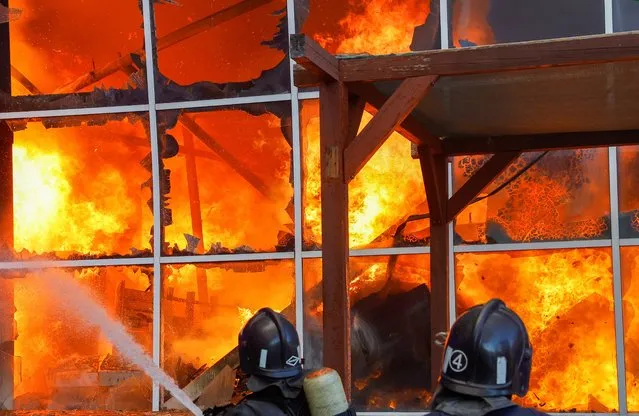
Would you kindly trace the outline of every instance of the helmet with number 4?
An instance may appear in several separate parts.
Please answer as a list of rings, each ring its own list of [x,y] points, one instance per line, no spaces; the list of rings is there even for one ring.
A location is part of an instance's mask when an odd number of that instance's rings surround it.
[[[449,390],[462,394],[483,397],[490,397],[515,395],[524,396],[528,390],[532,360],[532,348],[526,328],[519,316],[498,299],[494,299],[484,304],[473,307],[460,316],[453,325],[446,340],[440,384]]]

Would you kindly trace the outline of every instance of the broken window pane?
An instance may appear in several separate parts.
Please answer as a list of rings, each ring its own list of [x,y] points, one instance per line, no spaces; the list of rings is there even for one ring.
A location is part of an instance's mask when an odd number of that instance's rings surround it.
[[[522,318],[528,330],[534,350],[530,390],[526,397],[515,401],[548,412],[582,412],[615,413],[618,408],[614,313],[611,249],[575,249],[571,250],[547,250],[477,254],[473,253],[456,255],[456,298],[458,315],[476,304],[484,303],[493,298],[500,298]]]
[[[636,187],[639,186],[639,146],[623,146],[617,148],[619,211],[619,232],[620,238],[639,238],[639,194]]]
[[[449,15],[451,47],[463,47],[501,43],[526,41],[557,38],[604,33],[604,0],[534,0],[451,0]]]
[[[114,0],[106,6],[100,3],[71,0],[59,2],[38,2],[22,0],[11,0],[9,9],[0,9],[0,37],[6,38],[8,25],[10,36],[10,56],[0,56],[0,79],[11,79],[10,85],[0,85],[0,111],[19,111],[138,104],[147,102],[145,74],[144,37],[140,4],[134,0]],[[0,48],[0,54],[7,52],[4,48]]]
[[[426,255],[404,255],[400,256],[351,257],[349,266],[352,327],[352,401],[357,411],[419,411],[426,407],[431,396],[430,383],[430,257]],[[322,261],[318,259],[304,259],[304,355],[306,368],[317,368],[323,365],[322,292]]]
[[[439,0],[424,1],[412,0],[405,1],[393,0],[353,0],[349,1],[335,0],[295,0],[297,32],[311,36],[330,52],[340,54],[357,53],[383,54],[435,49],[439,49]]]
[[[288,91],[290,87],[286,0],[237,0],[214,2],[171,0],[155,2],[156,34],[159,74],[157,82],[158,100],[163,102],[193,100],[279,93]]]
[[[637,412],[639,408],[639,332],[637,331],[639,323],[639,315],[636,314],[639,310],[639,287],[637,279],[639,276],[639,247],[621,247],[621,268],[622,280],[624,333],[627,404],[629,412]]]
[[[215,254],[279,251],[292,251],[294,246],[294,218],[291,156],[290,101],[233,107],[219,107],[208,110],[166,111],[159,114],[159,138],[175,145],[174,156],[164,159],[164,175],[162,181],[165,187],[165,225],[166,253],[171,255]]]
[[[162,299],[164,346],[164,357],[163,366],[166,372],[175,379],[179,387],[193,389],[197,404],[204,408],[227,404],[230,399],[246,394],[245,377],[237,375],[241,382],[233,389],[239,360],[236,350],[239,330],[260,308],[269,307],[284,314],[291,322],[295,323],[295,293],[294,262],[290,260],[279,261],[258,261],[187,265],[171,265],[163,267],[163,295]],[[179,404],[165,391],[162,408],[173,409]],[[202,380],[212,373],[218,373],[210,382],[202,384]]]
[[[0,377],[4,381],[0,387],[0,402],[4,408],[19,410],[87,409],[122,410],[151,410],[151,380],[128,359],[125,353],[110,341],[105,331],[95,320],[101,311],[106,311],[113,321],[121,323],[129,334],[150,354],[152,350],[152,320],[153,308],[151,284],[152,280],[152,268],[132,266],[128,267],[100,267],[66,270],[56,269],[27,272],[4,272],[0,280],[0,358]],[[7,349],[13,346],[13,354]]]
[[[613,26],[615,32],[630,31],[639,29],[639,3],[634,0],[612,0],[613,14]]]
[[[467,206],[455,219],[455,244],[479,244],[597,239],[610,238],[610,219],[608,149],[581,149],[577,150],[525,153],[512,164],[476,198],[476,202]],[[488,156],[467,156],[453,158],[454,191],[456,191],[488,160]]]
[[[440,0],[310,0],[294,0],[297,33],[302,33],[311,37],[332,54],[353,54],[357,53],[384,54],[436,49],[440,48]]]
[[[349,207],[350,241],[351,247],[364,247],[373,248],[422,245],[428,244],[430,233],[430,225],[427,217],[428,209],[419,161],[411,158],[411,143],[398,133],[393,133],[353,180],[349,183]],[[300,111],[303,157],[304,249],[309,250],[319,249],[321,245],[321,200],[319,130],[319,100],[303,100]],[[373,117],[365,112],[360,129]]]
[[[151,228],[153,224],[150,143],[147,135],[148,123],[146,114],[119,114],[98,116],[62,117],[37,120],[16,120],[0,125],[0,134],[8,146],[3,146],[3,169],[0,173],[4,195],[0,196],[0,208],[2,212],[2,247],[0,256],[2,260],[52,259],[56,258],[73,259],[151,255]],[[12,129],[14,142],[10,143]],[[11,130],[2,130],[3,125]]]

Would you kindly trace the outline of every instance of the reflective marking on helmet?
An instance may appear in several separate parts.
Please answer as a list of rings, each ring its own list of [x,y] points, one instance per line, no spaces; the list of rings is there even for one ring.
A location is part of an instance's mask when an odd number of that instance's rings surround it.
[[[466,355],[463,351],[459,350],[453,350],[450,355],[449,360],[449,365],[451,370],[455,372],[463,372],[467,368],[468,364],[468,359]]]
[[[444,361],[443,366],[443,372],[446,373],[449,365],[451,355],[453,351],[453,349],[449,347],[447,347],[445,353]]]
[[[506,384],[507,378],[507,358],[503,356],[499,356],[498,358],[497,356],[496,375],[496,383],[500,385],[502,384]]]
[[[261,349],[260,354],[259,367],[262,368],[266,368],[268,351],[267,349]]]
[[[286,364],[293,367],[297,366],[300,362],[301,360],[300,358],[294,355],[293,354],[286,362]]]

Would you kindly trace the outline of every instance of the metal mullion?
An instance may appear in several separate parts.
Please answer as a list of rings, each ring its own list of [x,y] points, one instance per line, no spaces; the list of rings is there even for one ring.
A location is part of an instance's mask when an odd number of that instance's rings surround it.
[[[153,264],[153,258],[119,258],[117,259],[73,260],[20,261],[0,262],[0,270],[36,270],[54,268],[77,268],[98,267],[121,266],[140,266]]]
[[[183,264],[206,263],[236,262],[245,261],[276,260],[294,259],[294,252],[273,252],[271,253],[254,253],[232,254],[210,255],[177,256],[172,257],[168,256],[160,256],[160,264]]]
[[[153,280],[153,335],[152,339],[153,361],[156,365],[161,366],[161,288],[162,282],[161,267],[162,233],[160,171],[160,161],[157,124],[157,115],[155,89],[155,64],[154,41],[152,0],[142,0],[145,41],[146,73],[149,110],[149,128],[151,145],[152,161],[153,216],[154,220],[153,247],[153,265],[154,269]],[[159,411],[161,402],[160,387],[157,383],[153,381],[152,392],[152,411]]]
[[[605,33],[609,34],[614,32],[613,17],[613,0],[604,0],[604,11]]]
[[[632,246],[639,246],[639,238],[627,238],[625,239],[620,239],[620,245],[621,247]]]
[[[449,235],[448,242],[448,276],[449,306],[449,324],[451,327],[456,318],[456,286],[454,240],[454,220],[448,224],[448,231]],[[452,164],[450,161],[447,165],[448,196],[449,199],[453,194],[453,179]]]
[[[218,107],[244,105],[258,103],[278,102],[291,100],[291,93],[282,93],[280,94],[276,94],[256,96],[240,97],[192,101],[178,102],[160,103],[156,104],[156,110],[162,110],[188,109]]]
[[[296,327],[300,340],[300,353],[303,358],[304,352],[304,295],[303,262],[302,256],[303,246],[303,213],[302,190],[302,151],[300,117],[298,95],[299,91],[294,82],[294,62],[288,55],[289,62],[291,110],[292,128],[292,150],[294,201],[294,225],[295,243],[294,248],[295,274],[295,305]],[[296,34],[295,13],[295,0],[287,0],[287,21],[289,34]]]
[[[298,92],[298,99],[302,100],[306,100],[319,99],[319,91],[308,91],[306,92]]]
[[[79,116],[128,113],[146,112],[150,109],[149,105],[144,104],[142,105],[114,106],[81,108],[73,109],[75,108],[67,109],[45,110],[9,112],[0,112],[0,120],[28,119],[58,117]]]
[[[483,253],[492,252],[515,251],[540,250],[582,249],[583,248],[595,248],[610,247],[612,243],[610,239],[600,239],[596,240],[583,240],[561,241],[549,241],[529,243],[488,244],[474,245],[458,245],[454,247],[454,253]]]
[[[619,406],[619,412],[623,415],[627,414],[627,396],[625,362],[625,342],[623,316],[623,290],[622,285],[619,228],[618,178],[617,169],[617,153],[616,148],[610,147],[609,154],[610,214],[612,245],[613,287],[614,310],[615,324],[615,336],[618,392]]]

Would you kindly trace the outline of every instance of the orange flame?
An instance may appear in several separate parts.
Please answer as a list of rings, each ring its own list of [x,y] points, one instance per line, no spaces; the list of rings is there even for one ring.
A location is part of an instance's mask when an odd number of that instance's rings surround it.
[[[574,408],[578,411],[589,411],[598,406],[596,410],[608,412],[618,409],[611,260],[610,250],[584,249],[552,252],[546,251],[516,253],[464,254],[457,255],[457,298],[459,311],[498,296],[522,317],[529,331],[534,350],[534,358],[530,393],[522,400],[525,404],[552,411]]]
[[[398,133],[394,133],[369,161],[349,185],[349,225],[351,246],[361,246],[369,243],[394,225],[425,201],[425,195],[419,162],[410,158],[410,143]],[[305,155],[304,198],[305,205],[304,216],[306,237],[318,242],[321,235],[321,216],[320,195],[321,187],[319,165],[319,118],[311,112],[317,111],[317,103],[305,105],[302,116],[302,136],[304,141]],[[365,113],[360,126],[360,131],[372,117],[369,113]]]
[[[428,2],[372,0],[367,2],[363,7],[359,2],[350,1],[350,7],[353,11],[340,20],[341,29],[338,35],[320,34],[314,36],[322,46],[326,47],[330,44],[338,44],[336,52],[341,54],[354,53],[387,54],[391,53],[408,52],[412,41],[414,27],[424,23],[426,17],[430,11]],[[382,16],[384,24],[375,24]]]

